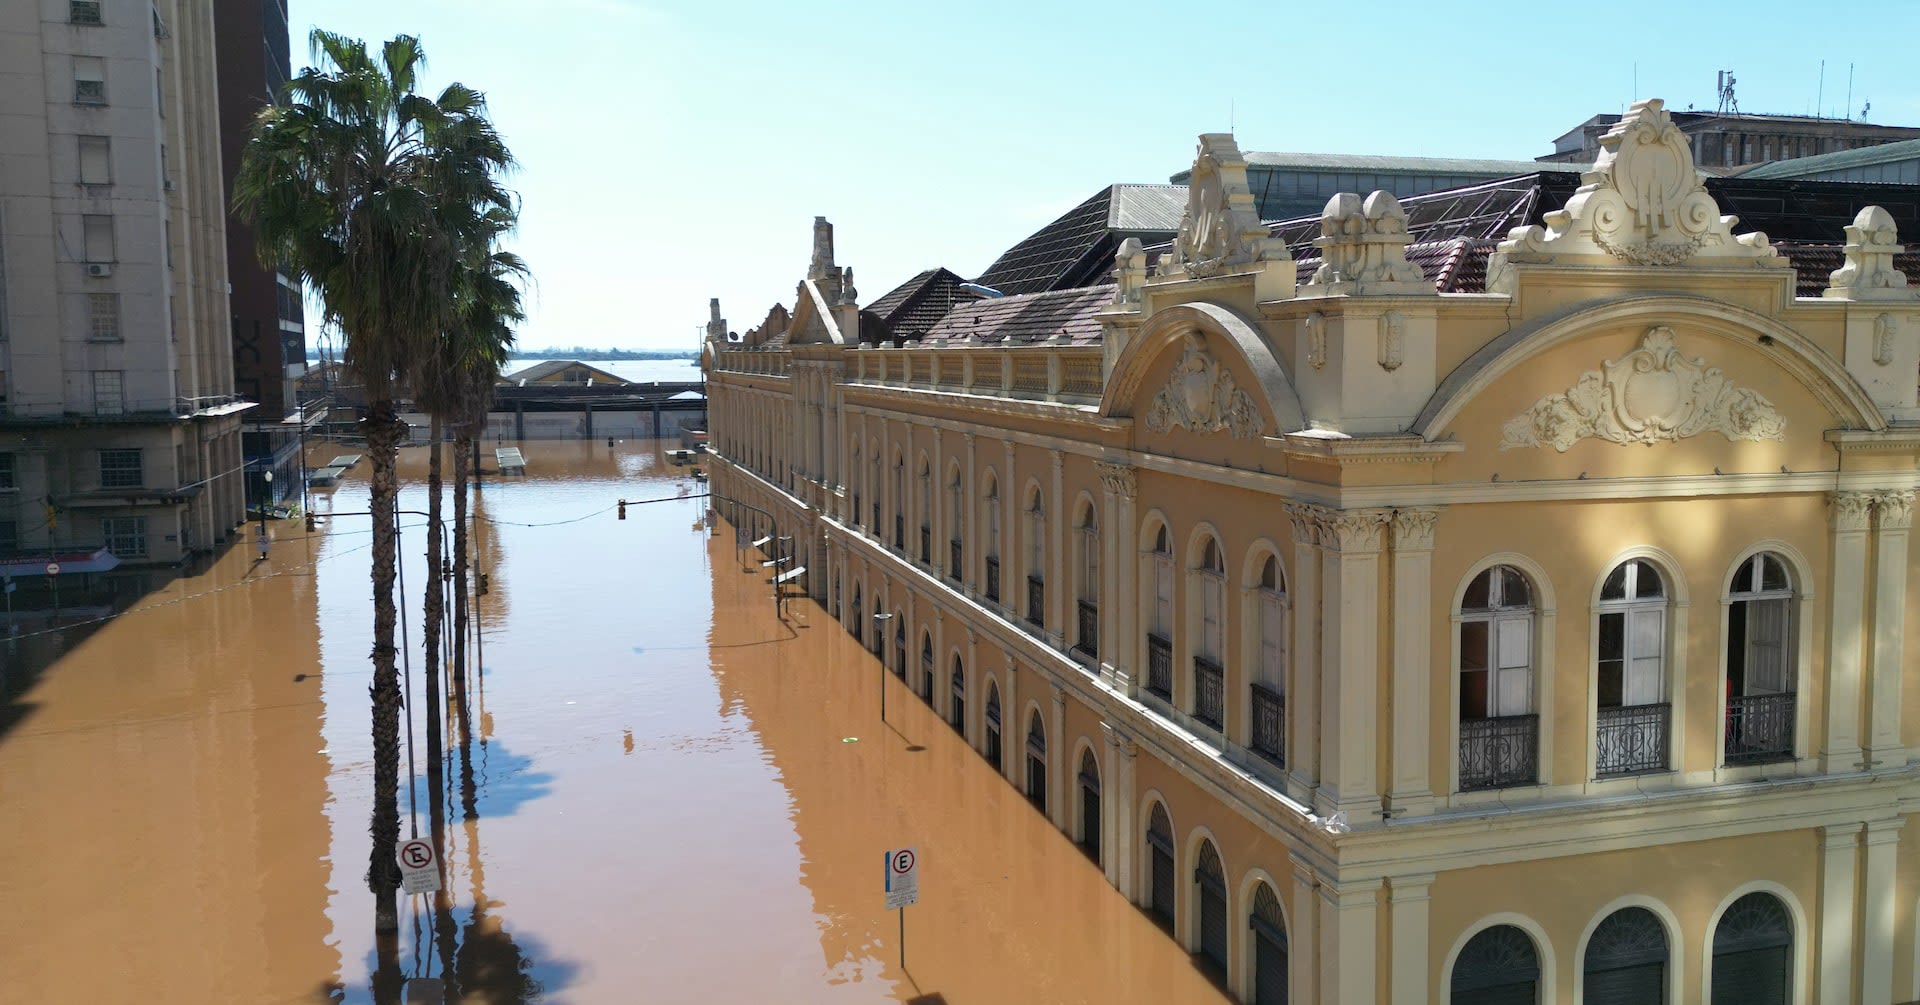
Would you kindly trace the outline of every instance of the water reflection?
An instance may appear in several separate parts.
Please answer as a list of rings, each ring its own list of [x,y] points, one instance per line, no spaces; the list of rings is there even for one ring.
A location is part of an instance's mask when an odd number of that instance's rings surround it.
[[[432,833],[426,763],[442,759],[446,897],[406,899],[400,939],[383,968],[364,873],[369,844],[369,584],[364,469],[320,501],[332,518],[311,538],[299,523],[281,523],[267,563],[240,547],[207,569],[156,585],[117,620],[16,641],[6,652],[0,743],[0,955],[9,1001],[354,1002],[397,999],[406,979],[444,983],[448,1001],[1218,1001],[1175,945],[1104,884],[1099,872],[951,732],[896,684],[885,729],[875,717],[876,664],[807,602],[790,604],[788,621],[776,620],[762,569],[738,562],[725,524],[709,542],[698,487],[652,443],[527,443],[528,477],[488,477],[476,501],[475,570],[488,576],[466,709],[447,687],[445,750],[426,747],[419,610],[425,528],[409,517],[403,539],[414,697],[412,794],[402,791],[403,833]],[[908,968],[899,968],[896,918],[880,910],[880,850],[916,842],[925,856],[923,903],[907,915]],[[402,509],[424,509],[422,454],[404,456]],[[617,499],[660,501],[613,511]]]

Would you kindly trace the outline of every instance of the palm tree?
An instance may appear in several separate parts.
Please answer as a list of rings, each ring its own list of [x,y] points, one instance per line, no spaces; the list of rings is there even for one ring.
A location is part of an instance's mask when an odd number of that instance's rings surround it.
[[[368,883],[376,898],[376,929],[396,933],[400,689],[395,655],[395,516],[398,445],[407,433],[395,409],[396,396],[442,327],[462,255],[488,211],[512,208],[498,175],[508,161],[504,146],[475,139],[485,121],[485,101],[472,89],[452,84],[434,99],[415,92],[425,53],[417,38],[397,35],[374,56],[360,40],[316,29],[309,38],[314,65],[286,84],[281,101],[261,110],[236,179],[235,210],[257,228],[262,263],[298,276],[321,300],[325,320],[338,325],[345,341],[344,363],[366,386],[367,405],[362,424],[371,460],[373,631],[371,702],[373,707],[374,798]]]

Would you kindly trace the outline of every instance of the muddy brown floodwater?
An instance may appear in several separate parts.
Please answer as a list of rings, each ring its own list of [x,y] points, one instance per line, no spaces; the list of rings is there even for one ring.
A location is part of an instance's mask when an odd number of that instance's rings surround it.
[[[762,569],[737,560],[730,528],[704,529],[703,486],[664,462],[662,443],[531,442],[527,478],[487,478],[478,506],[477,560],[491,587],[480,603],[484,668],[475,685],[473,743],[448,742],[448,881],[453,907],[438,928],[426,897],[403,901],[400,965],[406,976],[445,979],[464,1002],[1217,1002],[1225,999],[1169,937],[1104,882],[1100,870],[810,602],[776,619]],[[23,1002],[373,1002],[373,900],[364,882],[371,794],[368,543],[364,466],[314,507],[333,516],[311,537],[297,521],[276,524],[272,557],[259,564],[249,541],[194,575],[156,576],[148,591],[86,598],[125,609],[113,618],[54,628],[26,613],[0,662],[0,999]],[[414,807],[422,834],[429,828],[419,617],[424,521],[402,521],[415,711],[413,802],[402,789],[403,838]],[[882,851],[909,843],[921,849],[921,904],[906,911],[906,968],[899,966],[898,918],[882,909]],[[403,509],[424,509],[422,453],[403,456]],[[877,687],[888,680],[890,726],[878,721]],[[618,498],[661,501],[613,511]]]

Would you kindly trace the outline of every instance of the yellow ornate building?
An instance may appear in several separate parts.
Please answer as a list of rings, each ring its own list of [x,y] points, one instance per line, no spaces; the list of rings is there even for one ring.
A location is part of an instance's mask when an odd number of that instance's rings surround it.
[[[1386,193],[1336,195],[1316,222],[1260,222],[1232,136],[1202,136],[1178,237],[1165,249],[1121,243],[1110,286],[963,301],[916,341],[861,342],[861,310],[823,220],[792,312],[738,340],[716,319],[707,341],[715,494],[771,512],[807,567],[810,592],[1101,863],[1109,878],[1248,1002],[1763,1002],[1877,1005],[1920,998],[1920,831],[1904,828],[1920,797],[1907,739],[1920,725],[1920,688],[1905,689],[1906,628],[1917,616],[1909,531],[1920,450],[1920,298],[1898,267],[1894,216],[1859,202],[1881,188],[1836,186],[1853,224],[1819,242],[1735,232],[1660,102],[1642,101],[1606,135],[1600,157],[1571,194],[1541,176],[1400,203]],[[1504,192],[1516,208],[1501,241],[1461,229]]]

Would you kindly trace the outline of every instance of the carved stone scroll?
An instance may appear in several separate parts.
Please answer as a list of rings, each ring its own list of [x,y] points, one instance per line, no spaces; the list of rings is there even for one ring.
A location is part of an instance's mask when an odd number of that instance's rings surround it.
[[[1783,440],[1785,419],[1757,392],[1735,386],[1719,369],[1708,367],[1703,359],[1688,360],[1677,349],[1672,330],[1655,326],[1644,335],[1640,347],[1617,361],[1604,361],[1600,370],[1585,372],[1569,390],[1544,397],[1505,425],[1501,450],[1546,445],[1563,452],[1582,439],[1595,438],[1621,444],[1650,444],[1716,431],[1734,441]]]
[[[1247,163],[1230,133],[1202,133],[1189,180],[1188,202],[1170,250],[1159,266],[1162,276],[1202,278],[1239,266],[1291,260],[1284,242],[1269,236],[1268,228],[1261,222],[1247,178]]]
[[[1437,290],[1406,257],[1405,248],[1411,241],[1405,212],[1391,192],[1375,191],[1363,200],[1357,193],[1338,193],[1329,200],[1321,215],[1322,234],[1314,242],[1324,259],[1301,293],[1435,295]]]
[[[1155,433],[1163,433],[1177,426],[1201,434],[1227,430],[1237,439],[1252,439],[1264,432],[1264,421],[1252,396],[1238,388],[1230,372],[1207,353],[1201,335],[1188,335],[1185,339],[1185,348],[1166,385],[1155,398],[1146,418],[1147,429]]]

